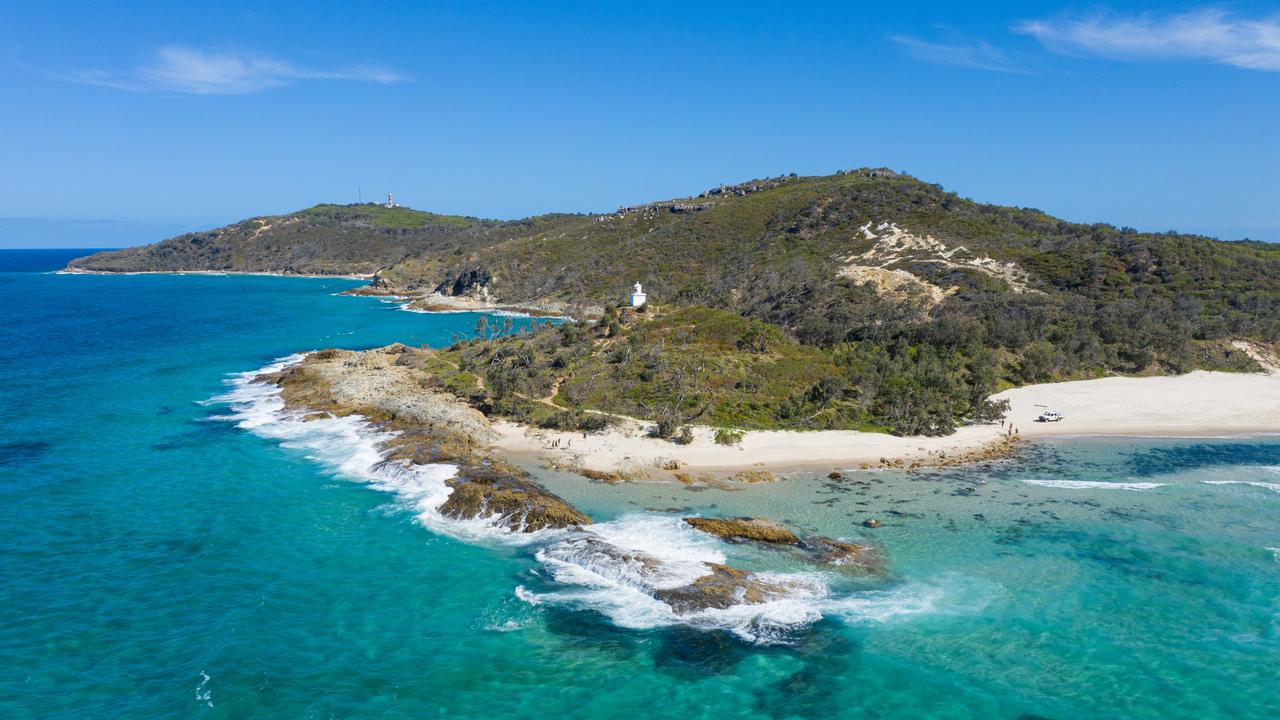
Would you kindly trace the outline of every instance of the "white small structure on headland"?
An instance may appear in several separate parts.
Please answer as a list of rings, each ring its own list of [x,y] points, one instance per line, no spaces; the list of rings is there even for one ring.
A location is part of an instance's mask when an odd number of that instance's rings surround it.
[[[631,296],[631,306],[634,308],[638,308],[644,306],[647,301],[647,297],[642,288],[641,283],[637,282],[634,286]]]

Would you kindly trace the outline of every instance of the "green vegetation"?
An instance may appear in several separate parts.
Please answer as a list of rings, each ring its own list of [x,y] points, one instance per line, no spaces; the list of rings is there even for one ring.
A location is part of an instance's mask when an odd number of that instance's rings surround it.
[[[823,177],[778,177],[606,215],[554,214],[505,223],[370,205],[324,206],[75,261],[73,267],[103,270],[213,269],[285,272],[378,273],[377,287],[399,293],[487,294],[508,304],[556,304],[585,321],[521,335],[489,326],[483,333],[496,337],[447,351],[449,388],[494,412],[552,427],[589,427],[612,413],[651,419],[664,437],[677,436],[689,422],[727,428],[863,428],[909,434],[949,432],[960,421],[997,418],[1002,409],[985,401],[989,393],[1012,385],[1106,375],[1253,369],[1252,361],[1229,347],[1229,339],[1280,342],[1280,247],[1254,242],[1222,242],[1199,236],[1067,223],[1035,210],[979,204],[902,174],[867,169]],[[634,281],[644,282],[652,304],[643,315],[613,308]],[[884,246],[887,221],[910,233],[911,245]]]
[[[848,429],[930,435],[949,432],[960,418],[991,416],[986,396],[995,390],[995,377],[989,366],[961,354],[914,346],[883,348],[867,343],[847,343],[831,349],[802,345],[767,323],[718,310],[689,306],[648,316],[614,308],[597,322],[550,325],[459,343],[437,354],[430,369],[446,387],[488,413],[547,428],[590,431],[603,428],[612,415],[652,420],[658,436],[687,442],[689,423],[715,426],[717,443],[735,444],[742,439],[742,429]]]
[[[336,222],[356,222],[365,221],[388,228],[419,229],[428,225],[447,225],[463,229],[484,222],[475,218],[458,216],[442,215],[397,206],[389,208],[384,205],[373,203],[366,203],[357,205],[320,204],[295,214],[301,216],[322,218]]]
[[[726,428],[717,428],[714,437],[714,441],[720,445],[732,446],[740,444],[744,436],[744,432],[742,430]]]

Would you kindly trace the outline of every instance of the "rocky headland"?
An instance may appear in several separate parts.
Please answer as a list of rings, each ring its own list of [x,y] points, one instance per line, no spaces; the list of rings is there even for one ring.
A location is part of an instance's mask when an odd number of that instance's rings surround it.
[[[331,349],[314,352],[282,370],[260,375],[254,381],[278,386],[286,409],[312,421],[328,417],[359,416],[392,436],[380,445],[385,463],[450,464],[457,468],[455,476],[446,482],[452,491],[438,510],[446,517],[459,520],[494,518],[510,532],[529,533],[544,530],[561,530],[568,534],[543,552],[557,560],[594,566],[607,562],[654,581],[642,583],[646,591],[680,615],[770,601],[788,593],[787,585],[765,580],[751,571],[706,561],[701,576],[674,588],[657,580],[664,576],[664,561],[647,553],[618,547],[590,530],[591,518],[536,482],[524,469],[496,456],[488,444],[496,437],[488,418],[444,389],[430,369],[431,354],[398,344],[361,352]],[[833,566],[883,567],[875,549],[823,538],[804,539],[771,520],[714,520],[688,518],[691,526],[726,540],[754,540],[802,550],[806,559]]]
[[[447,482],[453,490],[440,511],[447,517],[462,520],[499,516],[502,525],[519,532],[588,525],[591,519],[532,480],[526,471],[483,452],[493,433],[485,416],[433,387],[433,377],[416,362],[418,354],[402,344],[369,351],[324,350],[307,355],[304,360],[281,371],[260,376],[257,381],[277,385],[288,409],[304,412],[313,417],[360,415],[379,428],[397,434],[382,445],[387,462],[408,462],[416,464],[445,463],[457,466],[456,476]]]

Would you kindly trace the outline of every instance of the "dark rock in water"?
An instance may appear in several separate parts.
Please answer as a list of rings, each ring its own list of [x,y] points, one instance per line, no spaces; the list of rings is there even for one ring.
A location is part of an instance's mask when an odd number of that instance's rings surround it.
[[[826,476],[830,479],[835,480],[841,479],[844,477],[842,473],[838,471],[832,471]]]
[[[811,554],[814,560],[821,563],[831,565],[856,573],[867,573],[884,574],[886,570],[886,562],[883,554],[878,548],[868,545],[846,542],[823,537],[805,538],[804,546]]]
[[[798,555],[813,562],[831,565],[854,572],[871,572],[881,574],[885,572],[885,558],[878,549],[868,545],[851,543],[820,536],[801,537],[781,524],[771,520],[760,518],[706,518],[690,517],[683,520],[693,527],[731,542],[750,541],[791,549]]]
[[[870,519],[864,520],[863,525],[868,528],[876,528],[881,527],[882,523],[877,519],[873,518],[868,518]]]
[[[457,519],[472,519],[496,514],[504,518],[504,524],[510,529],[523,532],[532,532],[549,528],[566,528],[589,524],[592,520],[562,499],[516,471],[484,465],[459,466],[458,476],[445,482],[454,490],[440,508],[442,515]]]
[[[653,594],[659,600],[669,605],[676,614],[681,615],[708,609],[725,609],[738,604],[756,604],[764,602],[772,596],[784,594],[785,587],[764,582],[752,573],[717,563],[704,563],[710,572],[687,585],[669,589],[656,589]]]
[[[680,625],[676,625],[664,630],[661,635],[661,644],[652,656],[655,668],[684,679],[731,673],[740,661],[752,651],[745,644],[726,631],[712,631]]]
[[[590,518],[531,479],[526,471],[501,461],[480,459],[476,454],[474,441],[465,435],[446,432],[433,433],[417,431],[402,434],[383,444],[389,462],[409,462],[414,464],[451,463],[458,466],[457,476],[445,482],[454,490],[439,509],[443,515],[456,519],[472,519],[496,514],[504,518],[503,525],[514,531],[531,532],[549,528],[564,528],[590,524]]]
[[[781,524],[770,520],[758,518],[711,518],[689,517],[683,520],[696,529],[730,541],[746,540],[774,544],[792,545],[799,544],[799,537]]]
[[[647,553],[617,547],[584,528],[563,542],[544,549],[545,555],[558,561],[579,566],[629,585],[669,605],[675,614],[684,615],[708,609],[724,609],[734,605],[763,603],[771,597],[787,592],[785,587],[763,581],[753,573],[717,563],[704,563],[706,574],[683,586],[672,588],[655,587],[664,581],[664,561]]]

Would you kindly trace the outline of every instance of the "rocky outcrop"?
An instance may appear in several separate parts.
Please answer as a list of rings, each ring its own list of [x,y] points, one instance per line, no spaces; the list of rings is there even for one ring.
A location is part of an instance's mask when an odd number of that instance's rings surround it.
[[[597,218],[597,222],[619,218],[636,213],[644,213],[648,218],[661,211],[673,213],[691,213],[704,211],[716,207],[714,202],[695,203],[662,202],[641,205],[620,207],[613,215],[608,215]]]
[[[725,609],[738,604],[758,604],[785,593],[786,587],[763,581],[755,574],[718,563],[705,563],[709,572],[688,584],[674,588],[655,590],[654,596],[671,607],[678,616],[709,609]]]
[[[586,528],[565,540],[544,550],[545,556],[555,562],[578,566],[590,572],[604,575],[622,584],[628,585],[668,605],[676,615],[686,615],[710,609],[724,609],[734,605],[762,603],[787,592],[788,588],[780,584],[767,582],[754,573],[714,562],[700,562],[702,574],[690,582],[674,587],[668,587],[670,568],[666,562],[645,552],[622,548],[611,544]]]
[[[473,519],[496,515],[503,518],[503,526],[521,532],[534,532],[546,529],[571,527],[590,524],[590,519],[558,496],[546,490],[517,468],[489,465],[469,465],[460,467],[456,477],[445,482],[454,490],[439,509],[444,516],[459,519]]]
[[[474,295],[482,292],[487,289],[493,278],[490,272],[482,267],[450,274],[434,288],[433,292],[448,296]]]
[[[859,574],[868,573],[882,575],[887,571],[886,561],[882,552],[877,548],[869,545],[846,542],[823,537],[812,537],[804,540],[804,546],[816,562]]]
[[[1004,435],[989,443],[976,449],[949,454],[944,450],[929,451],[923,456],[915,458],[880,458],[878,463],[862,463],[859,469],[899,469],[911,471],[927,468],[937,468],[984,463],[1009,458],[1022,448],[1022,437],[1017,435]]]
[[[683,520],[696,529],[731,542],[749,541],[784,548],[805,560],[860,574],[884,574],[886,570],[885,558],[879,549],[869,545],[852,543],[820,536],[801,537],[781,524],[771,520],[760,518],[711,518],[689,517]]]
[[[773,544],[796,545],[800,544],[800,537],[779,523],[769,520],[757,518],[713,518],[687,517],[683,521],[696,529],[730,541],[753,541]]]
[[[260,376],[257,381],[277,384],[287,407],[309,413],[308,418],[322,413],[336,416],[359,415],[396,435],[383,444],[386,462],[407,462],[415,464],[448,463],[457,466],[456,476],[446,482],[453,490],[439,510],[448,518],[471,519],[498,516],[505,527],[517,532],[531,532],[551,528],[566,528],[589,524],[591,519],[554,494],[534,482],[524,470],[487,456],[483,451],[494,434],[485,416],[445,393],[432,390],[431,376],[423,367],[421,352],[399,344],[360,353],[342,350],[325,350],[311,353],[302,362],[275,373]]]
[[[731,185],[722,185],[699,194],[697,198],[724,197],[739,197],[754,193],[772,189],[797,178],[796,172],[788,175],[762,179]]]
[[[776,482],[778,478],[775,474],[767,470],[757,469],[746,469],[737,472],[729,478],[737,482],[748,483]]]

